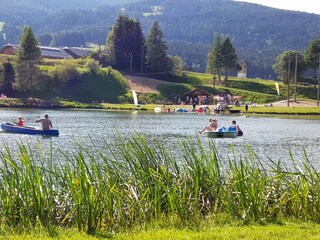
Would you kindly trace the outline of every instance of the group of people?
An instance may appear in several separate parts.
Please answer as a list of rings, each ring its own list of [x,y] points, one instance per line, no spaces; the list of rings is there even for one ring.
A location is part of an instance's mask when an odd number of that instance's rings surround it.
[[[209,120],[209,124],[206,126],[201,130],[198,132],[201,134],[208,131],[216,131],[218,128],[218,124],[217,119],[214,119],[210,117]],[[237,129],[238,135],[238,136],[242,136],[243,134],[243,133],[239,126],[234,119],[231,124],[231,126],[235,127]]]
[[[49,118],[48,114],[46,114],[45,113],[44,118],[37,117],[39,118],[35,121],[36,123],[41,122],[42,126],[42,128],[44,131],[48,131],[49,130],[53,127],[52,122]],[[23,127],[25,123],[25,122],[21,116],[18,117],[18,122],[13,122],[18,126]]]

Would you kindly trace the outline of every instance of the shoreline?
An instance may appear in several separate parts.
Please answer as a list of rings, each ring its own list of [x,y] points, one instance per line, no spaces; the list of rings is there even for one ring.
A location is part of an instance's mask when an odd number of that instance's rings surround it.
[[[99,109],[104,110],[127,111],[141,111],[154,112],[156,107],[162,107],[158,104],[148,104],[137,106],[133,104],[98,103],[82,103],[62,100],[50,101],[34,98],[21,99],[15,98],[7,98],[5,99],[0,99],[0,108],[13,108],[48,109],[86,109],[91,110]],[[238,107],[230,106],[224,114],[233,114],[228,112],[228,109],[240,111],[240,113],[233,113],[236,114],[272,114],[281,115],[279,114],[288,115],[304,115],[308,116],[313,115],[320,115],[320,107],[318,107],[316,102],[301,100],[294,102],[289,101],[289,107],[287,107],[287,101],[285,100],[279,102],[268,104],[248,105],[248,111],[244,111],[246,106],[242,105]],[[192,105],[165,105],[163,109],[170,109],[170,111],[164,111],[162,112],[175,113],[173,109],[182,108],[192,111]],[[213,112],[213,109],[215,109],[216,105],[207,105],[209,109],[206,114],[218,114]],[[195,108],[198,110],[200,106],[199,105]]]

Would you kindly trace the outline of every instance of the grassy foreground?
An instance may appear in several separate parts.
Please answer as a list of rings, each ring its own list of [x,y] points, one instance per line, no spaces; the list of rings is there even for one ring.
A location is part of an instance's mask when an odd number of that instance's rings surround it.
[[[190,139],[181,143],[178,156],[172,156],[169,149],[165,148],[160,142],[155,146],[150,145],[144,137],[134,135],[126,141],[119,137],[111,144],[106,144],[105,150],[93,149],[85,149],[80,145],[75,144],[75,149],[71,149],[69,154],[63,153],[59,158],[50,150],[44,151],[39,144],[36,149],[28,145],[18,144],[18,152],[13,152],[7,147],[0,151],[0,225],[3,235],[8,234],[12,236],[17,233],[39,234],[36,229],[46,229],[44,233],[52,237],[71,233],[78,234],[72,229],[77,229],[78,233],[85,233],[98,237],[115,237],[115,239],[127,239],[129,235],[142,239],[163,239],[164,232],[169,237],[171,233],[174,239],[198,239],[210,239],[206,236],[216,236],[228,235],[243,238],[249,229],[262,229],[247,237],[257,236],[261,240],[259,232],[266,229],[270,232],[277,231],[284,236],[290,235],[297,236],[301,235],[318,236],[320,213],[320,176],[317,169],[310,162],[306,153],[303,159],[296,159],[292,156],[292,163],[273,162],[271,158],[267,163],[262,163],[248,146],[240,157],[235,156],[228,159],[222,159],[212,142],[209,147],[202,145],[199,139]],[[293,224],[300,227],[293,231],[292,224],[284,224],[295,218],[300,224]],[[15,229],[12,233],[8,229]]]
[[[33,240],[37,239],[46,240],[58,239],[79,240],[113,239],[116,240],[166,240],[170,239],[181,240],[202,240],[221,239],[236,240],[240,239],[253,240],[270,240],[279,239],[283,240],[320,239],[320,225],[311,223],[296,223],[292,222],[281,225],[253,226],[230,226],[212,227],[205,229],[198,230],[182,229],[163,229],[139,230],[116,234],[106,233],[98,233],[95,235],[88,235],[84,233],[81,233],[76,230],[66,230],[62,229],[55,231],[54,236],[44,229],[27,233],[19,233],[2,232],[1,239],[14,240]]]

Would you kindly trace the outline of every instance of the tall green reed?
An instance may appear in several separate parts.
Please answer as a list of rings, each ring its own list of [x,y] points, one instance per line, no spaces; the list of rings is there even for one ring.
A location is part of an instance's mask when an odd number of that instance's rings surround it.
[[[270,183],[268,174],[258,157],[253,152],[247,145],[247,155],[244,157],[240,157],[239,161],[229,160],[229,164],[227,181],[224,187],[223,205],[226,211],[235,216],[246,221],[251,220],[257,222],[262,221],[266,218],[268,218],[267,212],[269,207],[268,202],[268,196],[270,187],[273,188],[268,184]]]
[[[54,206],[54,202],[52,198],[47,198],[48,194],[52,194],[54,197],[54,186],[52,183],[51,179],[47,174],[47,170],[42,166],[35,165],[34,155],[30,154],[31,150],[29,145],[19,144],[19,151],[15,160],[7,145],[5,147],[5,151],[1,153],[2,164],[1,171],[1,179],[2,187],[0,193],[1,197],[0,199],[3,213],[1,217],[2,221],[9,225],[19,225],[34,226],[39,221],[44,225],[48,224],[54,216],[51,215],[49,209]],[[41,156],[41,147],[38,148],[40,154],[36,156],[38,160],[43,160],[38,156]]]
[[[287,164],[276,163],[270,159],[271,170],[274,175],[273,179],[275,182],[274,186],[276,186],[278,199],[274,204],[274,208],[277,209],[279,215],[284,218],[292,217],[306,221],[319,221],[320,213],[320,179],[319,170],[311,163],[305,149],[303,153],[304,158],[296,161],[291,151],[289,153],[291,159],[291,163],[288,167]]]
[[[180,207],[185,211],[184,219],[188,216],[195,217],[194,215],[204,215],[210,212],[218,213],[220,208],[220,204],[222,185],[224,180],[221,174],[221,168],[218,154],[214,145],[211,141],[207,150],[201,143],[198,137],[195,145],[190,141],[182,142],[182,152],[183,152],[181,164],[183,174],[185,179],[184,190],[186,193],[181,196],[184,201],[184,206]],[[185,209],[185,205],[189,205],[187,209]],[[183,197],[188,196],[188,199]]]
[[[0,223],[12,227],[21,226],[31,228],[38,224],[47,227],[61,226],[66,227],[76,227],[81,231],[93,233],[97,230],[115,231],[130,228],[136,225],[144,226],[154,221],[174,219],[184,225],[199,221],[213,214],[226,213],[245,222],[263,222],[274,221],[293,217],[308,221],[318,221],[320,208],[319,194],[320,190],[318,170],[313,166],[305,153],[305,159],[294,160],[292,155],[291,169],[280,162],[273,162],[270,158],[267,164],[259,159],[250,148],[244,149],[241,156],[235,153],[233,158],[222,159],[212,140],[207,146],[202,145],[200,139],[189,139],[176,146],[180,154],[171,155],[171,150],[159,142],[150,145],[144,136],[133,135],[126,141],[119,136],[113,144],[107,144],[104,150],[85,148],[79,144],[75,144],[73,153],[53,154],[52,146],[47,152],[39,145],[35,148],[18,142],[18,150],[13,154],[7,145],[0,153]],[[229,151],[235,151],[231,146]]]

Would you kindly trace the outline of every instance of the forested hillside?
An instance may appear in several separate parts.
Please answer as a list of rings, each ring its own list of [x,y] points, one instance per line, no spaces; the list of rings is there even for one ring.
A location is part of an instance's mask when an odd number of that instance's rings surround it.
[[[140,1],[130,0],[125,1],[101,0],[71,0],[67,1],[31,0],[21,2],[17,0],[0,0],[0,4],[6,7],[6,11],[2,12],[0,21],[5,23],[2,31],[4,38],[0,40],[1,45],[8,42],[17,43],[21,29],[25,25],[30,25],[36,34],[60,34],[68,32],[76,32],[78,37],[82,33],[84,41],[105,44],[106,37],[110,28],[121,11],[139,20],[145,34],[148,32],[154,20],[158,21],[169,47],[169,54],[181,56],[194,71],[204,71],[207,55],[216,33],[220,33],[222,37],[229,36],[237,51],[239,59],[246,59],[249,64],[249,76],[265,78],[274,77],[274,73],[271,67],[277,55],[288,49],[295,49],[304,51],[311,39],[319,33],[320,21],[319,15],[291,11],[279,10],[258,5],[228,0],[155,0]],[[151,6],[160,6],[155,15],[145,14],[152,12]],[[117,2],[117,6],[110,4]]]

